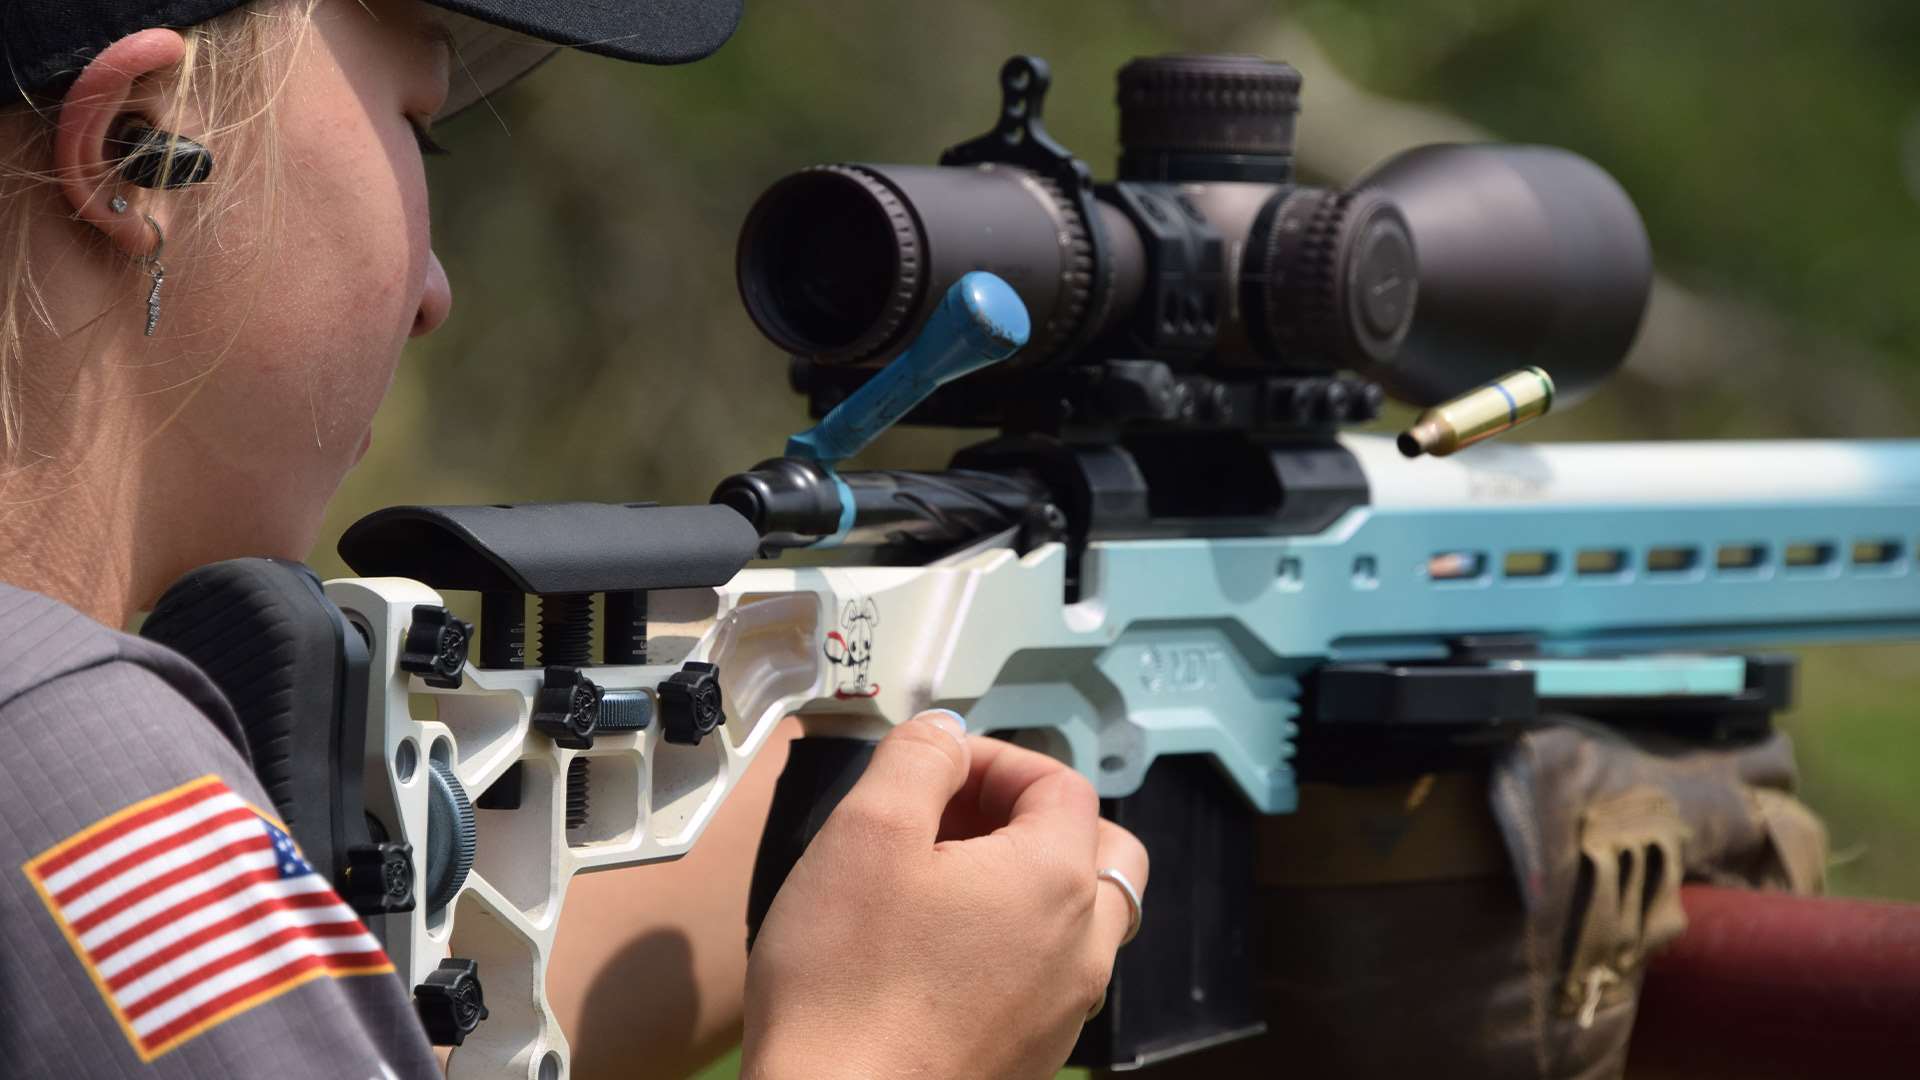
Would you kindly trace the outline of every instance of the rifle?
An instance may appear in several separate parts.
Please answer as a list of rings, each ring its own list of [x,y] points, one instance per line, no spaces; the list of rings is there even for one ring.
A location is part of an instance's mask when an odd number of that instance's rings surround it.
[[[1244,58],[1162,56],[1121,71],[1121,179],[1103,185],[1043,127],[1047,65],[1017,56],[1001,70],[998,123],[929,167],[836,164],[777,182],[750,212],[738,249],[742,298],[820,420],[775,458],[721,481],[710,505],[594,504],[387,508],[356,523],[339,548],[359,577],[320,584],[303,569],[251,559],[200,570],[170,591],[144,629],[199,659],[229,692],[254,744],[293,748],[255,765],[298,840],[381,937],[456,1076],[564,1077],[568,1047],[544,1000],[547,958],[572,876],[684,855],[783,716],[802,720],[754,871],[748,941],[789,869],[889,726],[931,705],[1069,762],[1097,784],[1105,813],[1140,834],[1155,857],[1155,898],[1074,1058],[1094,1066],[1143,1064],[1258,1032],[1246,951],[1255,818],[1295,811],[1302,777],[1362,778],[1473,753],[1561,709],[1725,740],[1764,731],[1791,691],[1791,662],[1738,650],[1913,636],[1920,627],[1920,442],[1776,442],[1487,446],[1451,453],[1587,394],[1619,364],[1639,327],[1652,271],[1647,236],[1627,195],[1591,162],[1544,147],[1424,147],[1398,155],[1343,192],[1295,185],[1291,157],[1300,78],[1289,66]],[[842,471],[838,465],[896,421],[998,431],[938,471]],[[1427,409],[1397,440],[1340,433],[1377,417],[1387,396]],[[479,630],[450,609],[447,592],[478,595]],[[214,636],[240,612],[250,632]]]

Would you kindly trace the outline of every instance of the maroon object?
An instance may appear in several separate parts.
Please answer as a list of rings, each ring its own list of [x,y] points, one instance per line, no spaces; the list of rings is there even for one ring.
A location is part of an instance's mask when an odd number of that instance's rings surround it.
[[[1629,1077],[1913,1077],[1920,1074],[1920,904],[1872,902],[1691,885],[1681,891],[1689,925],[1685,933],[1656,957],[1649,970],[1631,1043]]]

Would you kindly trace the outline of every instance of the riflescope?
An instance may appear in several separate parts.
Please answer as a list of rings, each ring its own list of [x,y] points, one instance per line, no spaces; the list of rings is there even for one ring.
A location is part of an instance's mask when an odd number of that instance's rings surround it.
[[[1134,60],[1118,73],[1121,153],[1117,181],[1094,184],[1089,168],[1049,136],[1040,119],[1050,75],[1043,61],[1017,56],[1001,69],[1002,111],[993,132],[947,150],[937,166],[841,164],[810,167],[776,182],[751,210],[738,245],[738,280],[748,312],[765,335],[795,357],[794,380],[823,411],[909,342],[948,288],[969,270],[988,270],[1012,284],[1033,315],[1033,342],[1005,366],[945,387],[912,420],[1044,430],[1115,425],[1251,430],[1315,428],[1372,419],[1384,394],[1424,407],[1528,365],[1549,370],[1562,400],[1577,399],[1619,365],[1636,334],[1651,283],[1650,245],[1627,194],[1599,167],[1568,151],[1536,146],[1426,146],[1398,154],[1344,191],[1295,184],[1293,153],[1302,77],[1291,66],[1246,56],[1165,56]]]

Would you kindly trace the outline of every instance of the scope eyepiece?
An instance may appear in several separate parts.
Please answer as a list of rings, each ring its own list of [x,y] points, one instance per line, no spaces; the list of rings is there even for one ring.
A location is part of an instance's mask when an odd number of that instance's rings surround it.
[[[1035,320],[1033,342],[1015,365],[1052,356],[1087,317],[1093,270],[1086,224],[1054,184],[1011,166],[936,167],[849,164],[811,167],[779,181],[758,200],[742,230],[738,251],[739,286],[748,312],[768,339],[790,352],[829,365],[880,361],[900,351],[954,282],[973,270],[992,271],[1014,287]],[[1121,243],[1122,278],[1140,274],[1138,255]],[[1125,222],[1111,209],[1102,212],[1117,231]]]
[[[923,289],[920,230],[898,194],[875,173],[852,166],[817,166],[792,175],[770,189],[756,205],[743,231],[739,252],[739,280],[743,299],[753,320],[775,343],[797,355],[867,358],[898,339]]]

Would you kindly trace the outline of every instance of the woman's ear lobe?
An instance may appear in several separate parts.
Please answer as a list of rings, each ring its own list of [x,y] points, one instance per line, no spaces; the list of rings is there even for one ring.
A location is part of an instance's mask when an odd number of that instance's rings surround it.
[[[119,176],[119,164],[127,148],[116,138],[117,130],[146,104],[144,84],[178,66],[185,57],[185,41],[177,31],[149,28],[120,39],[101,51],[82,72],[67,93],[59,109],[53,145],[53,167],[61,193],[76,218],[108,236],[115,246],[130,256],[148,255],[158,239],[137,207],[128,209],[132,185]]]

